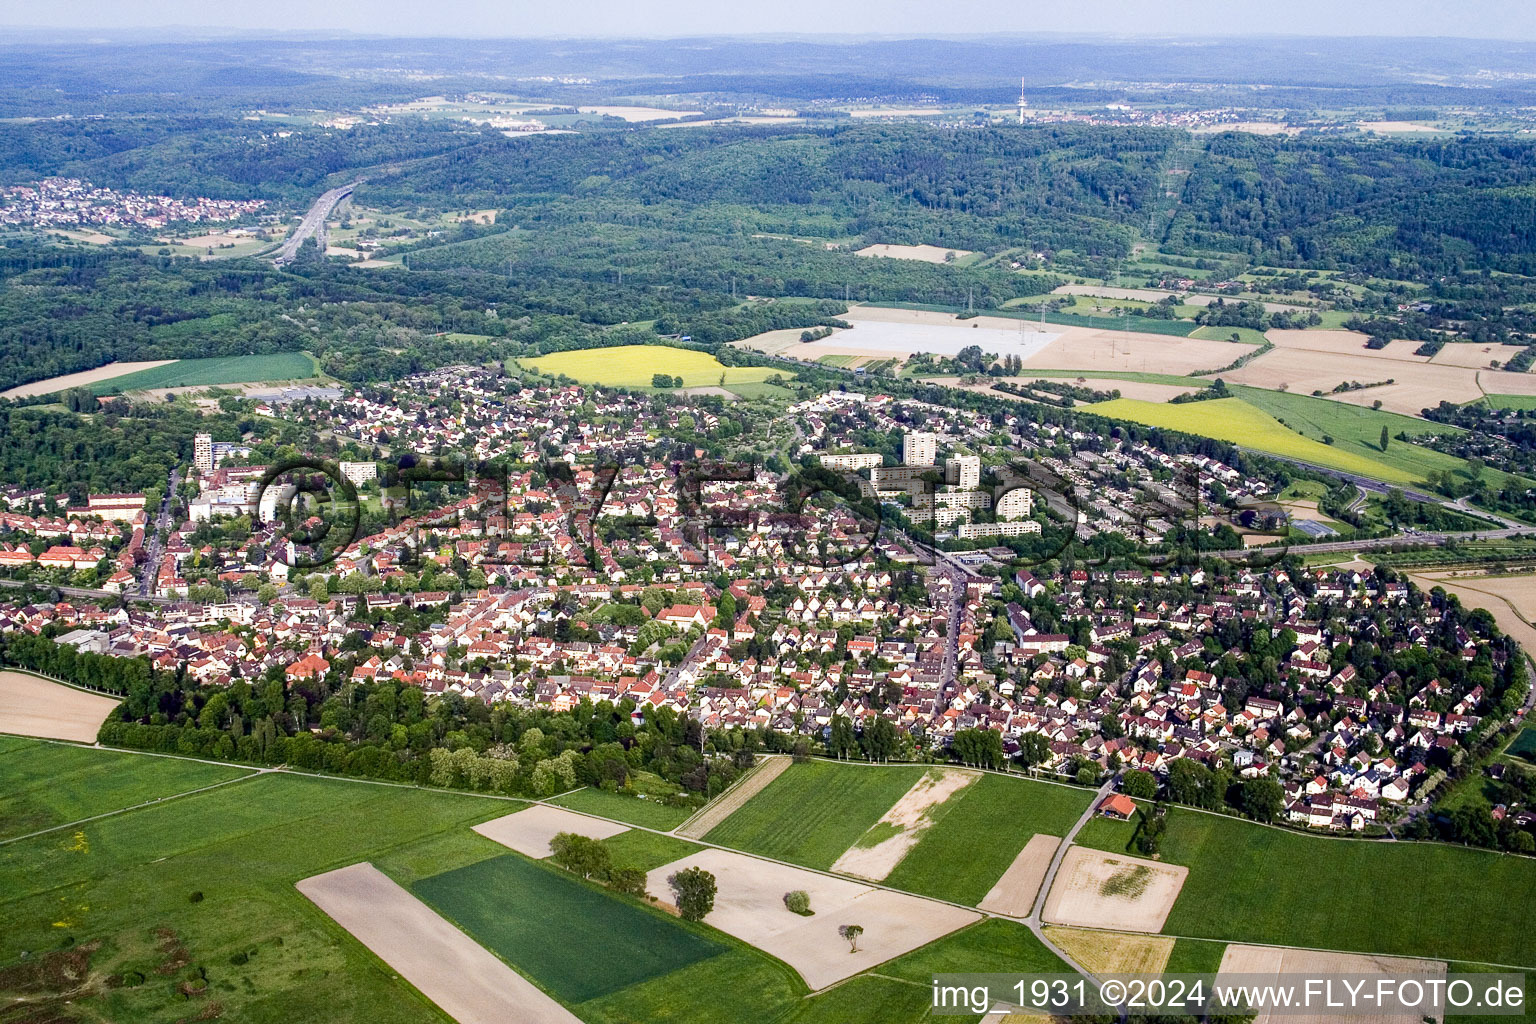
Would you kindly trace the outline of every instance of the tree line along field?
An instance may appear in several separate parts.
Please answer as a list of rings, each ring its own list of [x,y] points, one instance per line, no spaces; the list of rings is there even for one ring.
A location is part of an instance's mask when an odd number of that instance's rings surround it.
[[[0,839],[11,838],[150,801],[158,800],[252,774],[245,768],[178,759],[147,759],[124,753],[88,750],[69,745],[0,736],[0,775],[7,783],[0,791]]]
[[[1311,836],[1190,809],[1171,808],[1160,854],[1162,860],[1191,869],[1163,930],[1165,934],[1531,967],[1536,966],[1536,946],[1531,942],[1528,910],[1536,896],[1536,859],[1439,844],[1385,842]],[[1128,852],[1135,824],[1095,817],[1077,834],[1077,844],[1110,852]]]
[[[317,374],[315,361],[308,353],[291,351],[259,355],[245,355],[181,360],[102,381],[91,386],[92,393],[99,396],[118,394],[131,391],[178,387],[207,386],[309,379]]]
[[[609,348],[574,350],[519,360],[522,365],[547,375],[564,376],[583,383],[632,388],[650,388],[655,374],[662,374],[681,379],[683,387],[731,386],[762,383],[784,371],[770,367],[727,367],[708,353],[662,345],[623,345]]]

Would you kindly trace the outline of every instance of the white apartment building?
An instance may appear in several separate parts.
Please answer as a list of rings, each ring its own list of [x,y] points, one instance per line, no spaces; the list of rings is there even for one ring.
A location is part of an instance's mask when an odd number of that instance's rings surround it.
[[[909,466],[935,466],[937,462],[937,452],[938,442],[936,434],[924,432],[907,432],[903,439],[903,463]]]
[[[882,464],[882,456],[877,453],[847,453],[845,454],[824,454],[820,456],[820,462],[823,467],[830,469],[856,471],[878,467]]]
[[[1026,518],[1032,513],[1032,491],[1027,488],[1017,487],[1008,490],[999,497],[996,507],[996,513],[999,519],[1008,520]]]
[[[975,455],[955,455],[948,459],[946,476],[949,482],[963,491],[974,490],[980,486],[981,470],[981,458]]]

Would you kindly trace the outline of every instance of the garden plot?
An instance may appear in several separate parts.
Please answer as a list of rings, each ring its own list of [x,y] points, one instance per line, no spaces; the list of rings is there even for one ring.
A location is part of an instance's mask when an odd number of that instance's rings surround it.
[[[1117,854],[1109,854],[1075,846],[1065,855],[1044,907],[1043,918],[1052,924],[1156,933],[1161,931],[1188,874],[1188,868]]]
[[[0,732],[41,738],[94,743],[101,725],[118,703],[117,699],[88,692],[25,673],[5,671],[0,673]]]
[[[993,913],[1020,918],[1029,916],[1050,863],[1061,841],[1059,837],[1037,833],[1029,841],[979,905],[981,909]]]
[[[301,880],[295,888],[460,1024],[499,1024],[513,1020],[530,1024],[578,1024],[580,1019],[367,862]]]
[[[887,877],[941,813],[943,805],[980,777],[975,771],[935,770],[927,773],[856,842],[833,863],[832,871],[878,881]]]
[[[558,833],[569,832],[599,840],[612,837],[629,830],[626,826],[557,807],[540,804],[473,826],[474,831],[517,852],[535,859],[542,859],[551,856],[550,842]]]
[[[928,899],[873,888],[856,882],[720,849],[708,849],[649,872],[647,891],[663,898],[670,893],[667,877],[680,870],[697,866],[714,874],[718,888],[714,908],[704,922],[786,962],[816,991],[922,946],[981,918],[978,913]],[[809,894],[812,916],[802,917],[785,908],[783,896],[798,889]],[[856,953],[838,931],[845,924],[863,927]]]
[[[1225,949],[1217,977],[1225,982],[1235,975],[1249,975],[1254,977],[1240,979],[1239,984],[1275,984],[1283,974],[1297,977],[1347,974],[1351,975],[1412,976],[1428,979],[1446,977],[1447,965],[1440,961],[1267,946],[1232,944]],[[1275,1015],[1260,1013],[1253,1024],[1328,1024],[1339,1019],[1337,1015]],[[1409,1012],[1397,1014],[1350,1014],[1351,1020],[1367,1024],[1418,1024],[1424,1018],[1421,1013]]]

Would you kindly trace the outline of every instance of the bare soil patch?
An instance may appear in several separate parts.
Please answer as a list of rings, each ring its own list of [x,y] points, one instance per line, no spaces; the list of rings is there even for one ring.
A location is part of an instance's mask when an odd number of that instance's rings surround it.
[[[972,251],[925,244],[914,245],[886,244],[873,244],[855,251],[855,255],[871,257],[884,257],[906,259],[932,263],[943,263],[949,261],[945,258],[951,254],[956,259],[970,255]]]
[[[1056,927],[1046,929],[1048,937],[1093,974],[1135,973],[1162,974],[1176,941],[1171,937],[1140,935]]]
[[[1370,349],[1366,347],[1369,336],[1360,332],[1338,329],[1321,330],[1305,329],[1273,329],[1265,332],[1266,338],[1278,348],[1361,356],[1362,358],[1399,360],[1428,363],[1430,358],[1414,354],[1421,342],[1407,340],[1392,340],[1382,349]]]
[[[1059,837],[1037,833],[1029,841],[979,905],[981,909],[993,913],[1022,918],[1028,916],[1032,910],[1051,860],[1061,841]]]
[[[0,671],[0,732],[35,737],[94,744],[101,724],[120,701],[114,698],[80,690],[22,672]]]
[[[676,829],[675,833],[681,837],[701,839],[754,796],[765,788],[790,766],[792,759],[787,756],[773,756],[765,758],[743,779]]]
[[[980,776],[975,772],[939,769],[927,772],[851,847],[832,864],[832,871],[878,881],[887,877],[936,819],[940,807]]]
[[[513,1020],[530,1024],[580,1024],[576,1016],[370,864],[362,863],[298,881],[297,889],[460,1024],[502,1024]]]
[[[684,868],[701,867],[715,875],[718,888],[714,908],[704,922],[785,961],[798,972],[815,991],[922,946],[980,918],[980,914],[928,899],[876,889],[856,882],[720,849],[708,849],[654,870],[648,875],[647,890],[659,894],[669,893],[667,877]],[[783,899],[785,892],[806,890],[814,916],[804,918],[786,909]],[[856,953],[837,932],[842,925],[863,926]]]
[[[177,360],[153,360],[149,361],[114,362],[92,370],[59,376],[19,386],[0,393],[0,398],[16,398],[50,394],[78,387],[87,386],[146,369],[168,364]]]
[[[558,833],[569,832],[595,839],[605,839],[628,831],[628,827],[555,806],[541,804],[473,826],[475,832],[536,860],[551,856],[550,842]]]
[[[1394,957],[1236,944],[1231,944],[1226,947],[1217,976],[1225,981],[1230,975],[1252,975],[1244,984],[1275,984],[1280,975],[1313,976],[1335,974],[1413,976],[1428,978],[1445,978],[1448,966],[1443,962]],[[1327,1024],[1340,1020],[1336,1015],[1275,1015],[1260,1013],[1253,1024],[1280,1024]],[[1419,1024],[1423,1013],[1383,1014],[1371,1015],[1351,1014],[1351,1020],[1369,1024]]]
[[[1188,868],[1117,854],[1109,854],[1075,846],[1066,853],[1045,905],[1043,917],[1053,924],[1157,933],[1161,930],[1188,873]]]

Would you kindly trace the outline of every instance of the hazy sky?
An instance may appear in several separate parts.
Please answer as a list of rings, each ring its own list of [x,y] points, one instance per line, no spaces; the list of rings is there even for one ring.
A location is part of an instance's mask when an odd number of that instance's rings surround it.
[[[1108,0],[695,0],[442,0],[51,0],[42,4],[13,0],[0,5],[0,26],[114,29],[177,26],[273,31],[338,31],[409,36],[665,36],[748,33],[962,34],[1047,32],[1182,35],[1284,34],[1289,35],[1413,35],[1516,39],[1536,39],[1532,0]]]

